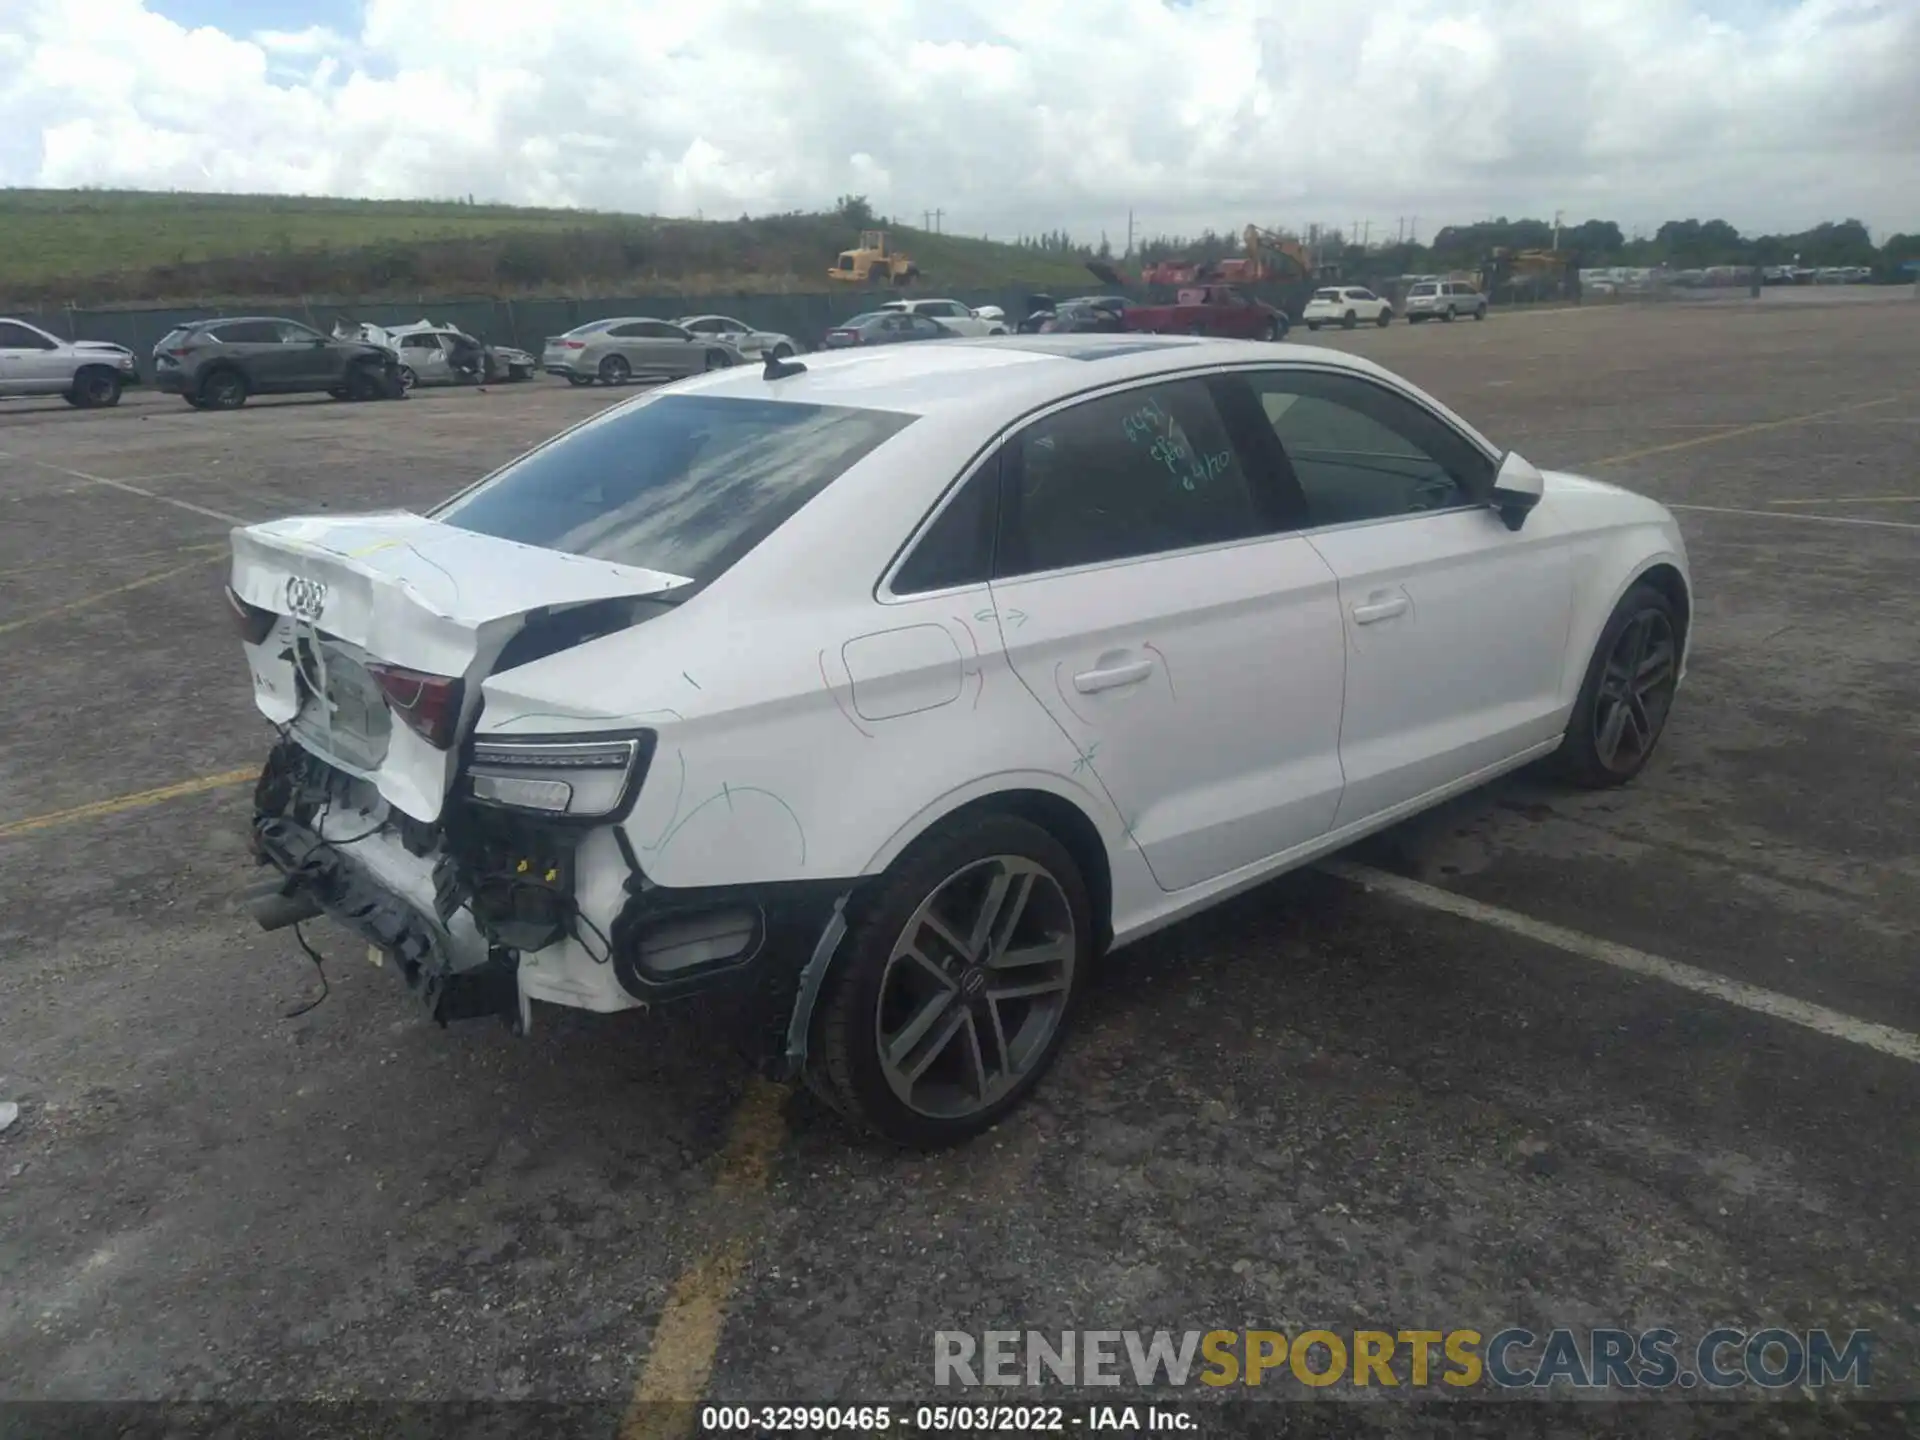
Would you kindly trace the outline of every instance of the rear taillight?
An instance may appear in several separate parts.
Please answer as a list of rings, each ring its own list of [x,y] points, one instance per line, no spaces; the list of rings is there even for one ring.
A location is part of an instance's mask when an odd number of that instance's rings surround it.
[[[565,340],[560,343],[560,348],[571,350],[579,350],[585,348],[585,342],[569,340]]]
[[[425,673],[387,664],[376,663],[367,667],[380,687],[391,711],[436,749],[449,749],[457,735],[464,686],[459,679]]]
[[[236,630],[248,645],[258,645],[264,642],[273,629],[279,617],[274,612],[254,606],[241,599],[229,584],[224,592]]]

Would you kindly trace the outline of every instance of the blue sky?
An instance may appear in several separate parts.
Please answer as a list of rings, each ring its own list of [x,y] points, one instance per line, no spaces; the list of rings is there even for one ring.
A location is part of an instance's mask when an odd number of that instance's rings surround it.
[[[239,36],[258,30],[299,30],[315,23],[349,33],[357,28],[362,7],[359,0],[148,0],[148,9],[186,26],[211,26]]]

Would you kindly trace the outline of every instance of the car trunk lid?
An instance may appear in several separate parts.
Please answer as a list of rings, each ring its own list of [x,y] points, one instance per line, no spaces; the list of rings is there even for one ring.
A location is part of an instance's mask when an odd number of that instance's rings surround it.
[[[235,529],[230,590],[244,627],[257,705],[319,758],[372,782],[391,805],[423,822],[435,821],[455,773],[459,743],[477,715],[481,683],[506,646],[531,620],[595,603],[659,595],[691,583],[688,578],[491,537],[405,512],[361,516],[294,518]]]

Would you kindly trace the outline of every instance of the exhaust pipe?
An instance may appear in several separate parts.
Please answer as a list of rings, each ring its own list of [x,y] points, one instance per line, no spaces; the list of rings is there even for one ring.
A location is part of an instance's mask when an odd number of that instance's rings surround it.
[[[273,932],[319,916],[322,909],[307,891],[301,890],[291,894],[284,893],[287,881],[283,875],[257,882],[247,891],[244,902],[245,907],[264,931]]]

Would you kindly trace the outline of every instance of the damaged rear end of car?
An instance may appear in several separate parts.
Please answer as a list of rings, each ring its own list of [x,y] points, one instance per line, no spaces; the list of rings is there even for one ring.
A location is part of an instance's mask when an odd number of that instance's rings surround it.
[[[405,512],[279,520],[234,530],[227,603],[247,661],[257,708],[279,734],[254,791],[252,857],[265,873],[248,897],[253,916],[270,931],[324,915],[350,930],[441,1021],[495,1015],[524,1032],[535,1000],[609,1013],[737,986],[768,1004],[745,1011],[764,1059],[783,1055],[800,968],[835,913],[835,885],[733,874],[718,856],[697,882],[662,887],[645,873],[625,825],[664,745],[686,741],[686,719],[675,711],[602,710],[606,663],[569,654],[584,645],[642,676],[681,607],[847,468],[910,422],[906,414],[657,392],[585,421],[458,494],[428,517]],[[522,678],[537,672],[554,683],[529,700]]]
[[[518,955],[586,934],[575,878],[575,838],[584,827],[616,823],[645,773],[655,738],[647,729],[475,741],[485,677],[659,613],[648,601],[688,584],[686,578],[477,534],[415,515],[395,513],[345,519],[290,519],[236,530],[227,600],[247,658],[257,706],[280,734],[256,788],[252,835],[255,859],[275,872],[251,897],[255,916],[270,930],[325,912],[350,927],[383,959],[390,959],[437,1019],[522,1011],[513,975]],[[618,997],[606,994],[596,1008],[618,1008]]]

